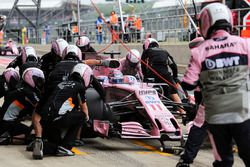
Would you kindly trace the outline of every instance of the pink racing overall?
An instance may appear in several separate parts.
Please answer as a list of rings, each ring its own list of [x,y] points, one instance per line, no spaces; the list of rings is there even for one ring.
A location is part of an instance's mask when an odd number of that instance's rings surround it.
[[[198,81],[201,83],[201,88],[205,110],[205,118],[209,125],[209,133],[211,137],[210,139],[213,146],[216,160],[213,164],[215,166],[231,167],[233,163],[232,142],[233,138],[238,147],[239,155],[244,162],[246,166],[250,166],[250,147],[249,143],[250,139],[250,123],[249,100],[250,96],[249,91],[250,87],[249,80],[250,52],[250,39],[244,39],[240,37],[231,35],[227,32],[223,30],[218,30],[212,34],[210,39],[205,40],[201,45],[191,50],[192,56],[187,70],[183,79],[183,86],[188,89],[194,88]]]

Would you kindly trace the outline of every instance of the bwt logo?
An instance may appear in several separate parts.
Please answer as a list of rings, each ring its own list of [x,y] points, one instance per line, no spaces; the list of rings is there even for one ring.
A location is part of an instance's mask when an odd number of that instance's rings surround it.
[[[234,56],[236,57],[232,57],[226,58],[216,59],[215,61],[210,59],[206,59],[205,62],[207,68],[210,69],[221,68],[225,67],[229,67],[239,65],[239,63],[240,57],[238,56]]]

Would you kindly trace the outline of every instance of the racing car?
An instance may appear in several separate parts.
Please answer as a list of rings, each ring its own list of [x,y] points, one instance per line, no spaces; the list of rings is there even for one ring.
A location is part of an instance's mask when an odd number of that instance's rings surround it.
[[[86,93],[86,97],[89,108],[89,114],[92,121],[90,126],[85,129],[82,137],[87,137],[86,135],[106,137],[108,138],[113,137],[117,137],[123,139],[155,139],[160,141],[161,145],[161,150],[167,152],[174,149],[176,154],[179,154],[182,150],[184,142],[182,130],[178,122],[172,113],[176,107],[184,107],[191,110],[193,106],[187,103],[175,103],[169,100],[164,100],[160,98],[159,93],[154,87],[154,84],[150,83],[145,83],[137,80],[134,76],[128,75],[121,77],[110,77],[109,75],[110,71],[115,70],[102,66],[96,66],[93,70],[96,78],[101,82],[106,94],[104,102],[94,89],[88,89]],[[165,141],[180,141],[180,145],[173,147],[165,146]]]

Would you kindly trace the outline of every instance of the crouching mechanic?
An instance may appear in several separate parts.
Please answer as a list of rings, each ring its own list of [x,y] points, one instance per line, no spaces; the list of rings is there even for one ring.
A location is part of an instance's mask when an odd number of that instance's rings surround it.
[[[68,46],[68,42],[63,39],[58,39],[54,41],[52,41],[51,46],[51,51],[42,56],[39,62],[40,69],[44,72],[45,78],[47,80],[50,73],[55,67],[56,64],[62,60],[62,56],[64,49]]]
[[[36,68],[29,68],[24,71],[22,78],[23,80],[23,84],[15,90],[11,91],[5,96],[5,100],[2,107],[3,115],[0,122],[0,133],[1,137],[0,139],[3,143],[5,139],[5,144],[8,144],[13,137],[17,137],[25,139],[29,136],[31,129],[26,125],[20,122],[24,117],[28,115],[32,115],[32,113],[38,102],[43,88],[44,82],[44,74],[40,69]]]
[[[143,76],[141,68],[140,60],[141,56],[139,51],[135,49],[131,49],[127,54],[126,57],[121,59],[120,61],[120,65],[119,69],[123,74],[124,75],[132,75],[139,79],[142,79],[143,81]]]
[[[7,67],[8,68],[12,67],[13,68],[19,67],[19,73],[21,77],[23,72],[24,71],[30,67],[38,67],[38,65],[39,57],[38,57],[34,48],[30,46],[25,46],[21,51],[21,55],[17,56],[12,62],[11,61]]]
[[[72,144],[76,138],[78,132],[85,119],[87,120],[89,119],[88,112],[88,108],[86,102],[85,95],[85,91],[89,85],[93,76],[92,69],[87,65],[80,63],[75,65],[68,81],[64,81],[59,84],[58,85],[44,106],[39,111],[37,110],[33,113],[32,122],[33,122],[36,136],[33,152],[33,159],[42,159],[44,155],[49,155],[70,156],[75,154],[70,151],[72,147]],[[49,141],[43,143],[42,137],[47,139]]]
[[[13,68],[9,68],[4,70],[2,75],[0,75],[0,98],[4,97],[6,95],[11,91],[16,89],[16,86],[20,79],[20,77],[18,71]]]

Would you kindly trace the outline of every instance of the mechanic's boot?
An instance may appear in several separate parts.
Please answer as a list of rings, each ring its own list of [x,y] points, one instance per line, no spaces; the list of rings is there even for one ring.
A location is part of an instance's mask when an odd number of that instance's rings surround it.
[[[176,167],[190,167],[190,164],[186,162],[183,161],[183,159],[180,159],[178,163],[177,162]]]
[[[58,146],[57,153],[56,155],[59,156],[74,156],[75,154],[71,151],[61,146]]]
[[[11,143],[11,137],[8,131],[4,132],[1,136],[0,134],[0,145],[7,145]]]
[[[35,140],[31,142],[26,146],[26,151],[33,151],[34,150]]]
[[[42,160],[43,158],[43,143],[41,138],[37,138],[34,143],[33,154],[33,159],[38,159]]]

